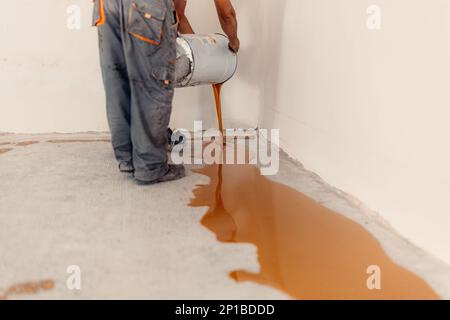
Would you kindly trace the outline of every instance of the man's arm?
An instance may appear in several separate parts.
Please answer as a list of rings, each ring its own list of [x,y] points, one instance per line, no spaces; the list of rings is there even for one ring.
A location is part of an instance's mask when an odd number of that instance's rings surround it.
[[[186,0],[174,0],[175,8],[177,12],[179,20],[179,24],[178,31],[183,34],[192,34],[195,32],[194,31],[187,18],[185,14],[185,10],[187,2]]]
[[[240,44],[237,33],[238,27],[237,19],[235,10],[230,0],[214,0],[221,25],[223,30],[229,38],[230,42],[230,48],[235,52],[239,51]],[[183,34],[193,34],[194,32],[185,13],[186,5],[188,0],[174,0],[175,7],[178,15],[179,21],[179,32]]]
[[[237,19],[235,10],[230,0],[215,0],[215,3],[220,22],[223,30],[229,38],[230,42],[229,46],[236,54],[239,50],[240,44],[237,33],[238,27]]]

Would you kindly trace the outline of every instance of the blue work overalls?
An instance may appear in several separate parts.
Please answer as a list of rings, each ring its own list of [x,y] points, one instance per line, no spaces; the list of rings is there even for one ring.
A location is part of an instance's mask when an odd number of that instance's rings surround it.
[[[174,82],[176,51],[176,41],[178,25],[173,0],[94,0],[94,11],[93,24],[98,27],[100,57],[103,80],[106,94],[107,116],[112,136],[112,143],[115,155],[119,163],[128,162],[134,166],[135,178],[142,181],[154,181],[165,175],[168,170],[167,140],[167,131],[171,114],[174,89]]]

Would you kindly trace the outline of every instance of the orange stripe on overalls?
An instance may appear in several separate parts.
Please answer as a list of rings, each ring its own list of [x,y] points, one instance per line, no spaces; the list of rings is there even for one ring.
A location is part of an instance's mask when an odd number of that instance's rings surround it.
[[[105,17],[103,5],[103,0],[99,0],[99,18],[96,23],[95,25],[98,26],[100,26],[104,24],[105,22]]]

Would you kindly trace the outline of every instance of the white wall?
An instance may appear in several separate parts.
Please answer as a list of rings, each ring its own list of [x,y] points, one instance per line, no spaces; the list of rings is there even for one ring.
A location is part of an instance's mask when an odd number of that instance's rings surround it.
[[[106,130],[106,125],[97,55],[95,48],[96,38],[95,33],[88,27],[90,20],[87,12],[92,5],[90,1],[43,0],[41,1],[26,0],[22,1],[0,1],[0,37],[2,41],[0,45],[0,131],[29,132],[41,132],[58,131],[63,132],[97,130]],[[73,2],[83,4],[83,29],[79,31],[69,31],[66,27],[66,7]]]
[[[271,75],[264,80],[263,108],[259,118],[262,127],[282,128],[282,147],[295,158],[304,163],[307,168],[318,173],[328,182],[354,195],[379,212],[398,230],[416,243],[450,263],[450,88],[450,3],[445,0],[369,0],[279,0],[274,3],[268,0],[265,3],[284,7],[282,26],[277,26],[278,41],[272,42],[279,47],[264,57],[267,64],[276,66]],[[383,9],[382,31],[369,31],[366,27],[366,8],[375,3]]]
[[[239,14],[242,49],[238,74],[224,89],[224,115],[227,126],[256,126],[281,129],[282,146],[287,152],[335,186],[354,195],[379,212],[408,238],[450,263],[450,152],[448,146],[450,129],[447,123],[450,116],[450,3],[445,0],[234,0]],[[88,0],[24,0],[0,2],[0,111],[0,131],[27,132],[107,131],[104,107],[104,99],[98,65],[96,32],[90,25],[92,3]],[[203,118],[206,126],[215,126],[215,114],[210,87],[181,89],[176,94],[173,118],[173,126],[191,128],[194,120]],[[203,33],[220,31],[211,0],[189,0],[189,14],[195,29]],[[66,29],[66,8],[70,3],[82,6],[83,27],[79,32]],[[373,3],[379,5],[383,11],[382,31],[369,31],[366,27],[366,8]]]

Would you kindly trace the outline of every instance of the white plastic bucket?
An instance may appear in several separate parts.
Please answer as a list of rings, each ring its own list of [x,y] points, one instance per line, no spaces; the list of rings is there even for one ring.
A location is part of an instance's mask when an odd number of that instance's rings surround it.
[[[176,87],[184,87],[217,84],[226,82],[235,74],[237,67],[237,54],[233,53],[228,47],[229,41],[227,37],[221,34],[197,35],[193,33],[188,35],[180,35],[177,39],[176,85]]]

